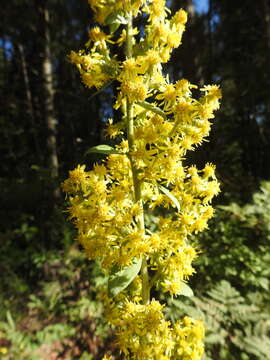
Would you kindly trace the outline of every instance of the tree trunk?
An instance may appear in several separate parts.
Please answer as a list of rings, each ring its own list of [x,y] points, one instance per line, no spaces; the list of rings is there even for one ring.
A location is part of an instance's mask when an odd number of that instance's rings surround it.
[[[26,61],[24,48],[22,44],[18,43],[17,46],[20,55],[20,59],[22,74],[24,82],[25,90],[25,95],[27,107],[27,110],[32,130],[34,143],[35,145],[36,151],[39,161],[42,159],[40,145],[39,146],[38,134],[36,128],[36,122],[33,104],[32,94],[30,86],[29,75]]]
[[[51,179],[54,180],[59,176],[59,164],[57,150],[57,121],[55,116],[54,99],[53,70],[51,47],[50,28],[49,30],[50,16],[48,8],[48,0],[37,0],[40,19],[42,50],[42,64],[44,107],[44,115],[46,126],[48,131],[47,138],[48,162],[49,171]],[[59,188],[55,186],[54,193],[54,199],[57,200],[60,195]]]

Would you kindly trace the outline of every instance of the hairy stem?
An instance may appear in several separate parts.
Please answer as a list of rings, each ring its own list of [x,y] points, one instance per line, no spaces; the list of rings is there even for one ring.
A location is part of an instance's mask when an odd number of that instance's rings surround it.
[[[131,165],[132,174],[133,180],[135,201],[140,203],[141,209],[142,210],[138,220],[138,225],[139,229],[143,231],[143,235],[145,233],[144,214],[142,198],[141,191],[141,183],[138,177],[138,172],[135,166],[134,161],[131,154],[129,157]],[[147,261],[145,257],[143,257],[142,262],[141,272],[142,280],[142,298],[143,304],[148,304],[150,299],[150,295],[149,276],[148,272]],[[129,147],[131,153],[134,148],[134,128],[133,109],[133,105],[127,98],[127,131]],[[132,15],[131,12],[128,16],[128,23],[126,27],[126,58],[132,57]]]

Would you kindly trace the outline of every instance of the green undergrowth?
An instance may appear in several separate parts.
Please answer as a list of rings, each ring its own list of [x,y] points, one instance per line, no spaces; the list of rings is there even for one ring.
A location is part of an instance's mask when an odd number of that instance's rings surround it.
[[[66,234],[66,244],[59,249],[38,252],[35,246],[29,246],[25,252],[20,249],[15,249],[16,254],[12,254],[11,258],[2,261],[1,266],[8,270],[1,283],[0,341],[0,360],[22,360],[79,359],[84,360],[99,359],[107,348],[107,340],[112,336],[109,331],[103,319],[103,309],[98,297],[98,289],[106,281],[100,271],[98,264],[87,260],[76,244],[70,245],[68,238],[71,234]],[[27,242],[27,238],[31,239],[34,244],[37,239],[38,229],[27,224],[26,219],[24,223],[16,231],[16,236],[20,236],[23,243]],[[6,241],[5,251],[11,253],[11,238]],[[70,232],[67,227],[66,232]]]

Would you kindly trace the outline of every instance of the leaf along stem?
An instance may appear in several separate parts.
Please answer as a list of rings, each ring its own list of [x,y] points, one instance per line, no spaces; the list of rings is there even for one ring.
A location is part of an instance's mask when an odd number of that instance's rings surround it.
[[[160,109],[160,108],[149,103],[145,101],[137,101],[136,103],[142,107],[147,110],[149,110],[159,115],[165,119],[166,120],[167,120],[167,116],[165,112]]]

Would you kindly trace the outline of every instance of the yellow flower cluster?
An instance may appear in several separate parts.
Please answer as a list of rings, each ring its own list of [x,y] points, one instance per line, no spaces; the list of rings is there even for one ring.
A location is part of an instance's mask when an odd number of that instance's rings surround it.
[[[173,325],[170,321],[166,321],[162,311],[163,307],[158,301],[153,300],[147,305],[143,305],[129,301],[124,302],[116,311],[111,310],[109,315],[110,321],[116,328],[117,340],[117,344],[127,359],[146,360],[200,360],[204,351],[203,338],[204,340],[204,328],[202,322],[185,316],[182,321],[178,321]]]
[[[104,25],[109,16],[113,14],[123,14],[128,12],[132,12],[133,16],[137,16],[140,8],[145,2],[145,0],[121,0],[117,1],[113,0],[88,0],[88,2],[95,14],[95,20],[102,25]]]
[[[204,337],[204,327],[201,321],[195,320],[191,318],[186,316],[182,321],[177,321],[174,326],[174,334],[173,332],[174,346],[173,353],[171,359],[176,360],[197,360],[202,358],[204,351],[204,346],[202,341]]]
[[[119,317],[115,322],[117,329],[117,341],[119,348],[123,351],[126,356],[132,355],[139,360],[149,359],[150,360],[154,359],[158,360],[163,355],[170,351],[172,347],[171,330],[169,321],[165,321],[162,311],[162,305],[157,301],[153,300],[149,305],[144,305],[136,304],[132,302],[128,302],[124,305]]]
[[[187,151],[193,150],[204,141],[209,134],[214,113],[219,107],[221,93],[218,85],[208,85],[201,88],[201,96],[193,98],[193,90],[198,87],[183,79],[172,84],[162,70],[162,64],[168,61],[174,48],[180,45],[187,18],[186,12],[181,9],[169,18],[170,11],[165,7],[165,0],[88,0],[99,25],[112,26],[109,36],[97,26],[90,30],[86,50],[71,52],[70,59],[78,68],[85,86],[100,88],[110,81],[117,81],[119,91],[113,107],[122,111],[123,121],[115,123],[110,118],[106,132],[110,138],[119,138],[119,143],[101,164],[96,164],[91,171],[86,171],[85,166],[80,165],[69,173],[69,177],[62,186],[69,199],[69,213],[78,231],[77,239],[85,250],[88,258],[101,260],[105,272],[112,273],[117,269],[121,272],[137,263],[141,264],[141,268],[118,295],[110,299],[104,295],[109,321],[117,328],[117,344],[127,359],[169,360],[198,360],[202,358],[204,330],[202,323],[187,317],[173,324],[165,320],[161,303],[150,299],[150,291],[152,287],[172,295],[181,294],[183,284],[194,271],[191,263],[198,254],[188,241],[190,236],[206,229],[208,220],[213,216],[212,199],[220,191],[213,164],[207,163],[203,169],[198,169],[194,166],[185,166],[184,162]],[[132,17],[145,13],[146,23],[143,33],[132,27]],[[144,224],[145,213],[159,215],[155,231]],[[111,55],[121,46],[125,47],[126,58],[122,61]],[[122,24],[125,28],[115,31]],[[114,34],[119,34],[118,40]]]
[[[138,42],[133,38],[134,46],[138,48],[138,55],[143,47],[148,49],[143,55],[139,55],[135,58],[126,60],[122,66],[120,74],[119,63],[115,58],[110,57],[110,44],[114,43],[121,46],[127,41],[127,34],[124,28],[119,39],[113,40],[111,35],[106,35],[98,26],[89,31],[89,41],[86,43],[88,49],[90,45],[93,45],[91,50],[81,50],[77,53],[72,51],[69,57],[71,62],[75,64],[80,72],[83,83],[89,88],[94,87],[98,89],[111,80],[116,79],[121,82],[121,88],[122,92],[116,104],[116,107],[123,102],[124,96],[128,94],[131,101],[140,100],[144,100],[147,96],[150,87],[165,81],[162,74],[161,63],[169,60],[172,50],[180,45],[183,32],[185,28],[185,24],[187,20],[187,16],[184,10],[180,10],[169,20],[167,19],[168,9],[165,8],[165,0],[153,0],[148,2],[141,0],[123,0],[119,1],[89,0],[89,4],[95,13],[97,22],[103,25],[110,22],[111,18],[118,16],[118,22],[125,21],[124,15],[130,13],[136,17],[141,6],[145,5],[142,9],[148,16],[148,24],[145,28],[146,35],[144,39],[140,38]],[[139,34],[138,30],[135,27],[132,31],[132,35]]]
[[[75,219],[75,223],[78,229],[78,240],[85,249],[90,259],[101,258],[103,265],[106,269],[115,265],[123,266],[131,264],[134,257],[140,257],[142,253],[148,253],[150,246],[150,242],[148,239],[137,226],[137,218],[141,214],[142,210],[141,206],[134,201],[132,193],[132,178],[130,165],[130,161],[126,155],[109,155],[106,165],[95,165],[93,170],[85,173],[84,166],[80,166],[71,172],[69,178],[64,182],[63,187],[64,191],[70,193],[70,206],[69,210],[71,218]]]
[[[102,87],[106,83],[114,77],[118,70],[118,65],[117,61],[113,57],[112,60],[109,56],[109,50],[104,47],[105,42],[97,40],[100,47],[100,51],[93,51],[94,47],[90,52],[83,50],[81,50],[77,53],[73,51],[70,53],[69,58],[72,63],[76,65],[80,73],[83,84],[89,88],[94,87],[98,89]]]
[[[172,153],[171,160],[167,158],[169,151],[162,151],[162,164],[157,152],[150,155],[144,143],[144,149],[141,148],[140,161],[138,157],[138,148],[132,153],[138,168],[142,169],[141,176],[144,180],[142,188],[142,199],[144,203],[150,210],[159,207],[176,207],[173,198],[162,192],[163,187],[158,185],[164,183],[171,188],[170,194],[182,205],[177,211],[174,218],[159,217],[158,229],[154,234],[148,229],[147,234],[138,227],[138,220],[143,210],[141,205],[134,200],[132,173],[129,157],[125,153],[109,155],[105,164],[95,165],[93,171],[85,172],[85,166],[78,166],[75,170],[71,171],[69,177],[62,185],[64,191],[69,193],[70,208],[69,206],[70,217],[74,220],[78,230],[78,239],[91,259],[101,258],[104,268],[110,268],[114,265],[123,266],[131,264],[134,257],[147,256],[153,269],[160,268],[164,289],[176,295],[182,288],[173,285],[185,279],[193,273],[192,261],[196,255],[195,250],[187,242],[188,235],[205,229],[209,218],[213,215],[213,210],[209,203],[212,198],[220,189],[214,175],[214,165],[208,164],[200,173],[195,167],[185,168],[181,165],[173,175],[165,177],[171,173],[170,167],[176,168],[178,165]],[[152,165],[151,179],[147,174],[151,168],[147,168],[148,163],[156,160],[157,164]]]

